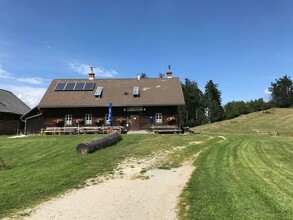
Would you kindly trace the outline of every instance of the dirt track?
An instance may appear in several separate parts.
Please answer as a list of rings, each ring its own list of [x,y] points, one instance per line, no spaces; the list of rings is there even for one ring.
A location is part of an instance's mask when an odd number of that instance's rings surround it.
[[[84,188],[72,191],[60,197],[51,200],[42,204],[31,210],[29,209],[15,216],[18,219],[34,220],[47,219],[52,219],[56,220],[67,219],[104,219],[141,219],[176,219],[176,206],[178,197],[185,185],[188,181],[195,167],[187,164],[178,168],[169,170],[163,169],[152,169],[144,173],[142,171],[154,166],[162,157],[162,155],[155,155],[139,160],[130,158],[119,165],[115,173],[111,178],[107,177],[96,179],[92,179],[88,181],[89,185]]]
[[[193,167],[189,165],[184,166],[173,170],[153,170],[146,173],[151,177],[145,180],[139,179],[129,180],[131,179],[112,179],[102,183],[77,190],[58,198],[40,205],[28,216],[23,219],[34,219],[38,220],[43,219],[123,219],[176,219],[176,204],[177,198],[193,171]]]

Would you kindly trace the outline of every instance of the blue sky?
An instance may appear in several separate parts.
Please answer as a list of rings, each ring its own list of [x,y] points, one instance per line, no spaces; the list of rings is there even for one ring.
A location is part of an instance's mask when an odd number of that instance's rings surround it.
[[[169,63],[172,68],[173,75],[179,77],[181,81],[188,78],[197,82],[202,92],[207,81],[212,80],[222,92],[222,104],[235,100],[247,101],[260,98],[268,100],[269,96],[266,90],[274,80],[288,74],[292,79],[293,59],[293,0],[144,0],[85,0],[52,0],[48,1],[32,0],[0,0],[0,88],[11,91],[32,107],[37,105],[52,79],[59,78],[86,78],[89,67],[93,66],[97,77],[110,78],[123,78],[136,77],[137,73],[145,73],[150,77],[157,77],[160,72],[166,73]]]

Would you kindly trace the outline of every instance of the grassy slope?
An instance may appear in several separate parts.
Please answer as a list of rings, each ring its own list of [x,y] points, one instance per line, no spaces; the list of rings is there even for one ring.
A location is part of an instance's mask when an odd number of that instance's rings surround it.
[[[90,155],[79,155],[74,151],[77,144],[83,141],[92,139],[98,137],[94,135],[69,135],[67,136],[38,136],[15,139],[10,139],[6,136],[0,136],[0,155],[10,169],[4,170],[0,168],[0,218],[10,215],[21,209],[32,206],[59,194],[69,189],[78,187],[83,184],[86,179],[112,171],[116,166],[118,162],[130,156],[137,157],[142,157],[150,154],[155,151],[164,150],[168,149],[172,147],[185,145],[194,140],[194,136],[164,135],[125,135],[122,141],[116,145],[96,152]]]
[[[197,168],[181,198],[181,204],[179,214],[182,219],[292,219],[293,213],[293,169],[292,165],[293,151],[293,137],[288,137],[292,131],[293,122],[292,109],[271,109],[269,114],[260,112],[247,115],[231,120],[236,122],[226,121],[196,128],[194,129],[208,134],[200,135],[125,135],[123,140],[116,145],[86,156],[82,156],[75,153],[75,146],[82,141],[92,139],[97,136],[91,135],[30,137],[19,139],[9,139],[5,136],[0,136],[0,155],[11,169],[5,170],[0,170],[0,218],[10,215],[21,209],[34,205],[68,190],[82,185],[87,178],[113,171],[118,162],[129,156],[142,157],[150,154],[155,151],[164,150],[174,146],[182,146],[194,141],[203,141],[202,144],[195,144],[176,154],[172,154],[170,160],[166,162],[165,167],[177,166],[185,157],[189,157],[202,150],[201,154],[195,162]],[[255,129],[270,131],[278,131],[281,136],[255,135]],[[223,141],[219,133],[228,139]]]
[[[278,132],[280,135],[293,136],[293,108],[287,109],[274,108],[266,111],[268,113],[257,112],[241,116],[233,119],[206,125],[193,128],[194,131],[199,132],[230,133],[235,134],[255,134],[259,131],[268,132]]]
[[[293,137],[287,137],[292,132],[293,118],[293,109],[270,109],[270,114],[266,113],[255,113],[232,119],[238,123],[231,123],[231,120],[195,128],[196,131],[209,132],[217,132],[218,134],[209,134],[215,138],[219,138],[219,132],[228,139],[227,140],[217,141],[204,146],[204,150],[195,162],[197,168],[181,197],[181,203],[179,213],[180,219],[293,219]],[[248,135],[248,133],[255,133],[253,129],[270,130],[276,130],[285,136],[255,135]]]

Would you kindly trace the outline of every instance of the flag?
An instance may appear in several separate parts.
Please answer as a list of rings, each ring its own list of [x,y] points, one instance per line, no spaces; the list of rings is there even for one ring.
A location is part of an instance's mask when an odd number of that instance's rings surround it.
[[[108,125],[111,126],[112,126],[112,104],[110,101],[109,106],[108,119]]]

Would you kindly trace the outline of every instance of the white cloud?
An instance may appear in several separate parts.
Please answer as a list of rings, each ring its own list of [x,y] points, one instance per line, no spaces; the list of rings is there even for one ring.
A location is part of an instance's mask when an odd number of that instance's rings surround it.
[[[9,71],[4,70],[1,64],[0,65],[0,78],[5,79],[10,79],[15,80],[21,82],[29,83],[31,84],[38,85],[43,84],[45,80],[43,78],[37,77],[18,77],[13,74],[8,72]]]
[[[271,95],[271,91],[269,91],[268,87],[267,90],[266,88],[264,92],[266,93],[264,94]]]
[[[39,104],[40,101],[46,90],[46,88],[38,87],[37,88],[30,86],[21,85],[17,85],[18,82],[26,83],[28,84],[39,85],[44,84],[46,80],[42,78],[38,77],[17,77],[16,75],[9,72],[4,69],[3,68],[1,64],[0,65],[0,78],[4,79],[2,80],[1,81],[0,88],[3,89],[7,90],[13,93],[14,94],[29,106],[32,108]],[[5,83],[8,79],[10,83]]]
[[[44,83],[44,79],[39,77],[34,77],[30,78],[16,78],[16,80],[20,82],[24,82],[32,84],[39,85]]]
[[[2,78],[7,79],[12,78],[13,74],[9,73],[8,71],[4,70],[1,64],[0,65],[0,78]]]
[[[75,61],[73,61],[73,62],[69,64],[71,70],[73,70],[73,71],[83,75],[87,75],[91,70],[90,68],[91,66],[87,64],[80,64],[79,62]],[[106,77],[110,78],[113,77],[118,74],[118,72],[114,70],[107,70],[100,66],[96,66],[98,67],[93,67],[93,72],[94,72],[96,76],[101,77]]]
[[[37,88],[26,86],[22,86],[10,85],[0,84],[0,87],[11,92],[19,98],[30,107],[32,108],[38,105],[40,101],[47,89],[45,88]]]

